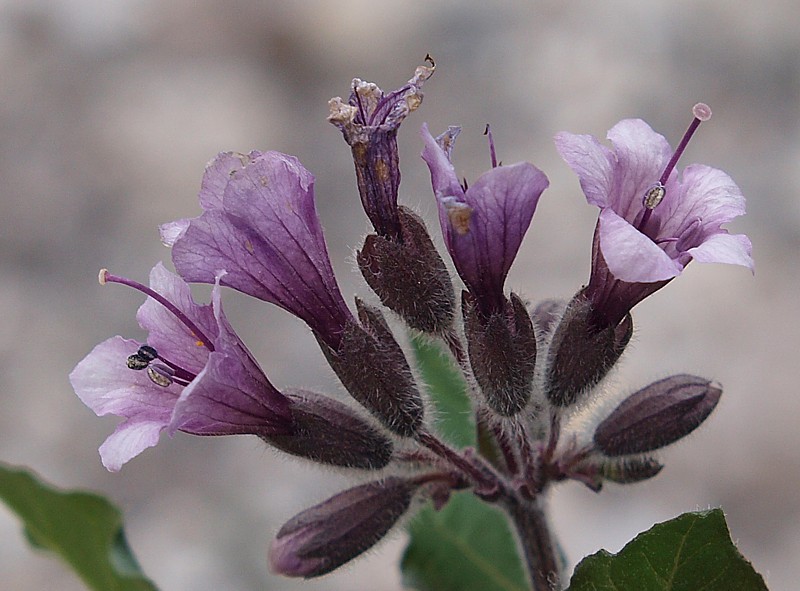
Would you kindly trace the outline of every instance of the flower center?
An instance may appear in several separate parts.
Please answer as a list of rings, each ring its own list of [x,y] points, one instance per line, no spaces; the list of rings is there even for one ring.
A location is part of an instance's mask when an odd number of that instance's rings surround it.
[[[167,387],[174,383],[185,386],[196,378],[195,374],[171,362],[159,354],[154,347],[147,345],[141,345],[137,352],[127,358],[126,363],[129,368],[137,371],[146,370],[151,381],[160,386]],[[213,353],[214,347],[211,341],[189,317],[163,296],[145,285],[129,279],[113,275],[106,269],[100,269],[99,280],[102,286],[109,282],[122,284],[137,290],[152,298],[174,315],[198,339],[198,343]]]
[[[692,110],[694,118],[684,135],[658,181],[648,188],[643,197],[644,213],[636,228],[643,233],[652,214],[652,211],[659,205],[666,195],[666,184],[669,177],[676,165],[680,157],[685,150],[691,138],[701,123],[710,119],[712,114],[710,108],[705,103],[699,103],[694,106]]]

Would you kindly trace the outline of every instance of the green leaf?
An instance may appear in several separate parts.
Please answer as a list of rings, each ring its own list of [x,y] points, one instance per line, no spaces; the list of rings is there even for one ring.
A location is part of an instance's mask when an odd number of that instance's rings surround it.
[[[767,589],[764,580],[738,551],[732,541],[721,508],[703,512],[687,513],[669,521],[657,524],[631,541],[616,556],[604,550],[587,557],[576,567],[568,591],[761,591]]]
[[[402,560],[403,581],[406,586],[422,591],[528,591],[526,576],[517,552],[517,547],[506,516],[500,510],[481,501],[468,492],[455,493],[444,509],[436,513],[430,505],[424,508],[409,524],[410,541]],[[420,338],[414,338],[413,343],[419,370],[428,387],[437,417],[437,430],[448,442],[457,447],[476,446],[476,431],[472,407],[466,392],[466,385],[459,369],[437,345]]]
[[[409,527],[411,539],[401,562],[404,585],[419,591],[528,591],[528,584],[506,516],[498,509],[483,502],[468,492],[455,493],[444,509],[438,512],[428,505],[412,521]]]
[[[450,357],[436,344],[419,336],[412,339],[417,365],[423,379],[428,386],[428,391],[434,406],[437,419],[436,429],[446,441],[459,448],[475,445],[476,440],[473,410],[466,391],[466,384],[459,368],[455,366]]]
[[[22,520],[27,538],[35,548],[48,550],[58,555],[73,569],[89,588],[101,591],[156,591],[156,587],[142,573],[125,539],[120,511],[103,497],[85,492],[61,491],[41,482],[26,470],[0,464],[0,497]]]

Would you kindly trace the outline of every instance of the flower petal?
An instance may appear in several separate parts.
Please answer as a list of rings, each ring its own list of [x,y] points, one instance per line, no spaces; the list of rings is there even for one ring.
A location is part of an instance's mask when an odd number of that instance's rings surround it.
[[[173,406],[180,392],[180,386],[174,385],[164,388],[153,383],[147,376],[146,372],[130,370],[126,364],[126,358],[138,350],[140,343],[115,336],[97,345],[74,369],[70,374],[69,379],[78,397],[99,416],[111,414],[128,418],[139,417],[166,425],[169,421]]]
[[[634,223],[643,206],[642,199],[647,190],[659,180],[673,152],[667,140],[661,135],[652,130],[648,124],[639,119],[629,119],[618,122],[608,133],[608,139],[613,143],[616,160],[613,182],[608,205],[616,212],[630,222]]]
[[[253,153],[247,166],[233,174],[225,189],[222,210],[210,210],[192,221],[184,234],[173,246],[173,262],[185,280],[212,283],[218,271],[227,270],[224,284],[261,299],[277,304],[303,319],[315,330],[323,334],[338,330],[351,316],[335,281],[314,202],[313,177],[296,158],[275,152]]]
[[[688,250],[693,259],[703,263],[713,262],[718,263],[737,264],[748,268],[754,273],[754,263],[751,256],[752,244],[748,237],[744,235],[732,235],[726,234],[716,234],[710,237],[699,246]]]
[[[268,380],[249,351],[230,325],[222,310],[219,278],[212,292],[213,306],[220,333],[215,343],[215,351],[210,355],[207,365],[192,383],[186,387],[176,405],[171,419],[170,434],[179,429],[195,434],[215,435],[245,433],[282,434],[288,432],[291,424],[290,402]]]
[[[137,320],[142,328],[148,332],[148,344],[155,348],[166,359],[196,374],[205,366],[209,352],[200,335],[195,335],[171,312],[152,298],[148,298],[137,312]],[[150,287],[171,302],[180,310],[213,342],[217,334],[217,325],[211,306],[194,303],[188,284],[177,275],[167,270],[162,263],[158,263],[150,272]]]
[[[635,228],[609,208],[601,210],[599,222],[600,248],[609,270],[617,280],[633,283],[651,283],[672,278],[680,274],[683,268],[681,264],[673,260],[649,238]]]
[[[554,137],[556,147],[562,157],[578,176],[583,191],[589,203],[601,207],[610,206],[609,197],[612,187],[615,158],[612,152],[592,136],[560,132]]]
[[[702,237],[718,232],[721,225],[745,214],[745,199],[736,183],[723,171],[703,165],[693,164],[684,169],[680,182],[668,183],[667,192],[663,201],[654,211],[655,218],[661,220],[660,235],[669,236],[680,236],[688,225],[699,219],[703,228]]]
[[[499,166],[483,174],[467,191],[465,197],[466,205],[471,208],[467,227],[459,230],[452,227],[452,220],[448,220],[452,256],[458,272],[473,294],[480,299],[487,298],[502,299],[504,282],[533,216],[540,196],[549,183],[545,174],[529,163],[520,163],[508,166]]]
[[[137,418],[128,420],[118,425],[116,429],[99,448],[103,465],[111,472],[118,472],[124,464],[146,449],[154,446],[158,443],[161,431],[167,426],[162,422],[143,420]]]

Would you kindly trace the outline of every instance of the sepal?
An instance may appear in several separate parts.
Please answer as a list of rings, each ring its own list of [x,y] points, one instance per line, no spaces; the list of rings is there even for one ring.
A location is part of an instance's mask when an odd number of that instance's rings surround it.
[[[330,365],[353,398],[380,420],[382,424],[397,435],[408,437],[413,435],[422,423],[424,409],[422,400],[404,353],[396,341],[388,325],[380,312],[355,299],[360,323],[348,322],[341,336],[339,348],[334,350],[317,337],[318,342]]]
[[[512,293],[510,300],[506,300],[504,309],[485,318],[480,311],[475,297],[465,290],[462,294],[462,309],[470,363],[476,380],[489,407],[502,416],[514,416],[527,406],[531,395],[536,359],[536,339],[531,318],[519,297]]]
[[[392,442],[368,422],[347,406],[327,396],[302,390],[288,390],[283,393],[289,398],[292,421],[292,432],[285,434],[262,436],[263,440],[284,452],[320,463],[336,466],[372,470],[382,469],[391,461],[393,450]]]
[[[385,306],[397,313],[411,328],[427,333],[442,334],[451,328],[454,320],[455,298],[451,279],[446,267],[434,245],[421,218],[402,205],[398,210],[400,233],[399,240],[377,234],[368,235],[361,250],[357,252],[357,262],[364,278]]]
[[[578,402],[582,395],[602,380],[618,360],[632,336],[633,326],[632,317],[628,313],[617,326],[598,325],[594,322],[591,304],[580,291],[568,305],[554,333],[549,350],[549,360],[546,376],[546,394],[549,401],[556,407],[568,407]]]

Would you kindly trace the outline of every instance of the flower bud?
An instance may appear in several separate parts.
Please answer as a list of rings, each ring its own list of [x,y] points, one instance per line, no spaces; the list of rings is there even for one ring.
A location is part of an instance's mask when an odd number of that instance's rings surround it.
[[[380,312],[356,299],[360,326],[354,322],[348,322],[341,337],[339,349],[334,350],[318,339],[319,344],[329,363],[349,393],[365,408],[375,416],[390,430],[400,436],[412,436],[422,423],[424,409],[421,396],[414,382],[413,376],[405,356]]]
[[[633,457],[635,458],[620,458],[608,459],[603,463],[601,471],[603,478],[619,484],[625,484],[634,483],[646,480],[655,476],[663,469],[663,465],[654,459],[649,457],[643,458]]]
[[[617,326],[599,326],[593,322],[591,303],[579,292],[568,305],[554,333],[549,351],[549,363],[546,376],[546,394],[550,402],[557,407],[566,407],[575,404],[580,398],[581,394],[598,383],[608,372],[618,360],[632,336],[633,326],[632,318],[629,313]]]
[[[289,398],[292,421],[292,431],[287,434],[261,436],[265,441],[284,452],[325,464],[343,467],[378,470],[386,466],[392,458],[393,443],[378,430],[345,405],[327,396],[301,390],[288,390],[283,393]]]
[[[601,452],[611,457],[653,451],[676,441],[687,435],[700,425],[717,405],[722,392],[719,385],[708,380],[690,375],[676,375],[653,383],[628,397],[597,427],[594,436],[594,443]]]
[[[379,297],[382,303],[395,312],[412,328],[427,333],[442,334],[451,327],[454,320],[455,298],[451,280],[445,265],[429,236],[422,219],[402,205],[398,210],[400,240],[375,234],[368,235],[361,250],[357,252],[358,265],[366,281]]]
[[[319,504],[300,513],[286,523],[279,531],[270,548],[269,559],[271,571],[282,575],[308,578],[327,574],[363,553],[384,537],[397,521],[408,509],[416,486],[403,478],[391,477],[384,480],[373,482],[344,491]]]
[[[530,398],[536,359],[536,341],[532,321],[522,301],[513,292],[504,309],[484,319],[479,309],[475,297],[465,290],[462,294],[462,309],[470,363],[475,377],[489,407],[499,414],[505,416],[514,416],[526,406]]]

